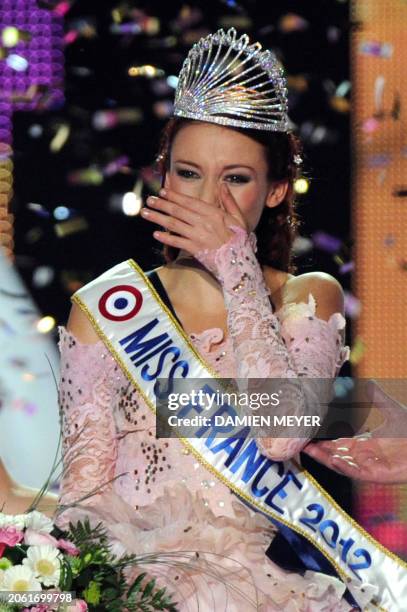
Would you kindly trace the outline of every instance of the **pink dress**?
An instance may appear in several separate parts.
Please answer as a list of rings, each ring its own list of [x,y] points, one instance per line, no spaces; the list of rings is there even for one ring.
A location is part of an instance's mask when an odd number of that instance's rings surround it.
[[[68,508],[57,517],[61,528],[82,512],[105,521],[117,554],[127,551],[142,554],[160,552],[165,563],[147,563],[141,567],[175,594],[179,610],[240,612],[250,610],[297,612],[343,611],[353,609],[342,597],[345,587],[340,581],[320,573],[308,572],[304,576],[282,570],[264,554],[277,530],[265,517],[247,508],[224,484],[217,480],[175,439],[157,439],[154,416],[140,395],[130,384],[102,341],[89,345],[83,344],[63,327],[59,327],[61,360],[59,395],[63,436],[64,473],[61,484],[60,503],[69,504],[97,490],[96,494],[81,500],[81,508]],[[223,377],[334,377],[350,353],[343,345],[339,331],[346,323],[341,313],[334,313],[327,322],[315,316],[315,301],[310,293],[308,303],[288,303],[273,314],[262,272],[255,256],[256,244],[255,237],[235,228],[232,239],[215,252],[202,252],[197,257],[220,279],[228,315],[228,337],[218,328],[207,329],[200,334],[190,334],[191,341],[212,367]],[[299,452],[307,440],[302,438],[283,440],[258,439],[264,453],[276,458],[286,459]]]

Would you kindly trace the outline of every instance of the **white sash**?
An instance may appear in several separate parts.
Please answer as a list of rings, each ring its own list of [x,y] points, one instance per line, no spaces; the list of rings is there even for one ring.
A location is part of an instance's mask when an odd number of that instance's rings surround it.
[[[361,600],[361,589],[377,588],[374,604],[380,609],[392,612],[407,610],[407,564],[376,541],[339,507],[311,475],[294,461],[276,462],[261,455],[253,438],[248,438],[237,443],[236,439],[189,437],[179,439],[205,468],[250,505],[255,511],[260,511],[271,520],[276,520],[303,536],[321,552],[335,568],[356,600]],[[219,380],[219,376],[202,358],[158,294],[148,278],[132,259],[115,266],[76,292],[71,298],[88,316],[95,329],[135,388],[141,393],[150,409],[156,411],[156,378],[183,378]]]

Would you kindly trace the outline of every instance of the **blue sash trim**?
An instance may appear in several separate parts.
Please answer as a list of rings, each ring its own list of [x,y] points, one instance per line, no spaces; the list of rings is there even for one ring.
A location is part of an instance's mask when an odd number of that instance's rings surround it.
[[[278,529],[280,533],[299,558],[302,563],[303,567],[299,565],[292,570],[304,572],[304,568],[311,571],[319,572],[330,575],[342,580],[333,566],[324,555],[305,538],[284,524],[273,518],[268,515],[264,514]],[[360,608],[356,601],[347,588],[343,596],[350,605],[360,610]],[[245,500],[235,493],[239,500],[253,511],[253,507]]]

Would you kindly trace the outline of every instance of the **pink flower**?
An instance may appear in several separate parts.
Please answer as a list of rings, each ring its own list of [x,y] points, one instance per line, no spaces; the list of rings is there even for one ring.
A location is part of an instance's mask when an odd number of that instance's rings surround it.
[[[80,599],[76,599],[70,604],[69,605],[69,609],[68,607],[69,612],[86,612],[88,611],[88,607],[86,602],[85,601]]]
[[[49,612],[49,607],[45,604],[39,604],[41,605],[29,608],[25,608],[24,607],[23,612]]]
[[[67,540],[61,539],[60,538],[57,542],[59,548],[63,550],[70,555],[75,556],[79,554],[80,550],[71,542]]]
[[[24,536],[23,532],[19,530],[14,527],[6,527],[0,529],[0,544],[4,544],[8,546],[14,546],[22,540]]]
[[[27,528],[24,535],[24,544],[29,545],[50,545],[58,548],[58,541],[54,537],[47,533],[41,533],[31,529]]]

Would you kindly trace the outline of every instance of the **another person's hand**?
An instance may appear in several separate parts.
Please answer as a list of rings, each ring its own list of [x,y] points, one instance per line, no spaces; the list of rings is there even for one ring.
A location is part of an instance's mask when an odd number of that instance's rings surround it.
[[[316,460],[337,472],[351,478],[368,482],[382,483],[386,484],[407,483],[407,409],[388,395],[373,381],[369,381],[368,393],[373,402],[385,416],[385,423],[369,434],[364,434],[350,438],[341,438],[336,440],[315,442],[309,443],[303,451]]]

